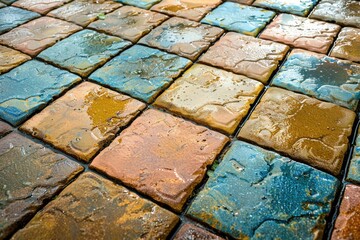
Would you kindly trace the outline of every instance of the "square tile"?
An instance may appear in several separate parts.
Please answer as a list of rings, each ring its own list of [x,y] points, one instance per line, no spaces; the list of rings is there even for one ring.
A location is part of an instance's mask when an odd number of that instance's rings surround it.
[[[44,60],[67,69],[84,77],[90,74],[93,70],[102,65],[113,56],[119,53],[123,49],[131,44],[130,42],[122,40],[121,38],[111,36],[91,30],[86,29],[76,33],[65,39],[57,43],[53,46],[45,50],[38,55],[38,57]]]
[[[67,3],[71,1],[72,0],[19,0],[12,4],[12,6],[20,7],[26,9],[43,14],[45,14],[50,11]]]
[[[169,18],[165,15],[134,7],[129,6],[125,6],[113,12],[106,15],[105,19],[96,21],[90,24],[89,27],[94,29],[103,31],[110,34],[129,40],[133,42],[137,42],[140,38],[151,31],[155,27],[162,23],[165,20]]]
[[[359,128],[357,132],[357,135],[355,145],[353,149],[348,172],[347,176],[347,180],[350,181],[358,183],[360,183],[360,132]]]
[[[307,16],[319,0],[267,0],[256,0],[253,5],[266,8],[273,9],[278,11],[283,12],[294,14],[302,16]]]
[[[267,91],[239,133],[239,137],[286,154],[293,158],[336,175],[340,173],[344,157],[349,145],[349,139],[355,118],[355,113],[347,109],[338,106],[331,103],[323,102],[313,98],[278,88],[271,87]]]
[[[116,0],[114,1],[120,2],[125,4],[134,6],[145,9],[149,9],[155,4],[161,2],[161,0]]]
[[[176,234],[173,240],[197,240],[224,240],[224,239],[203,229],[192,224],[187,223],[185,224],[184,224]]]
[[[0,121],[0,137],[1,137],[12,131],[12,127],[8,124],[4,122]]]
[[[0,44],[4,44],[19,50],[32,56],[36,55],[43,50],[51,45],[75,32],[81,30],[81,27],[77,26],[77,25],[60,20],[48,17],[41,17],[18,27],[0,36]]]
[[[35,236],[40,239],[109,239],[165,239],[176,225],[179,220],[177,216],[169,211],[162,208],[130,191],[123,187],[118,185],[95,174],[89,172],[82,175],[65,189],[56,199],[51,202],[40,212],[22,229],[14,235],[14,239],[26,239],[30,236]]]
[[[75,83],[81,80],[78,76],[36,60],[32,60],[27,62],[5,74],[0,75],[0,117],[14,125],[18,125],[35,112],[40,109],[53,99]]]
[[[191,119],[202,124],[206,125],[226,133],[231,134],[235,131],[240,122],[246,115],[264,86],[260,82],[222,70],[200,64],[195,64],[178,79],[153,103],[157,106],[166,108],[171,111]]]
[[[235,33],[229,32],[211,47],[199,60],[201,63],[205,63],[228,70],[238,74],[242,74],[260,81],[266,83],[274,71],[278,67],[279,63],[285,56],[289,48],[287,45],[277,43]]]
[[[147,102],[152,102],[157,95],[164,89],[190,65],[191,61],[187,59],[155,49],[139,45],[135,45],[110,61],[101,68],[95,71],[89,78],[97,82],[108,86],[118,91],[126,93],[132,96]]]
[[[346,28],[342,28],[341,32],[340,32],[332,50],[330,55],[334,57],[343,58],[351,61],[360,62],[360,29],[355,28],[345,27]]]
[[[22,9],[14,7],[3,7],[5,8],[0,8],[0,34],[1,34],[18,26],[22,24],[35,18],[40,17],[40,15],[36,13]]]
[[[1,205],[0,214],[0,239],[6,239],[24,223],[30,220],[33,215],[56,194],[63,188],[78,174],[84,169],[81,165],[59,154],[16,133],[11,133],[0,140],[0,166],[1,170],[0,185],[1,185],[0,192]]]
[[[275,12],[266,10],[259,8],[239,4],[230,2],[225,2],[217,8],[208,14],[201,22],[209,24],[223,28],[229,31],[233,31],[252,36],[256,36],[266,25],[275,16]]]
[[[314,20],[306,18],[288,14],[280,14],[271,22],[261,34],[260,37],[261,38],[283,43],[297,48],[303,48],[312,51],[326,54],[340,30],[340,26],[333,24],[321,21]]]
[[[329,57],[324,55],[296,49],[291,52],[286,61],[276,75],[274,76],[272,84],[284,88],[318,98],[350,109],[355,110],[358,104],[360,97],[360,64],[355,64],[351,62]]]
[[[184,19],[173,17],[162,24],[140,40],[140,43],[148,45],[154,47],[189,58],[189,59],[194,60],[203,52],[209,47],[211,43],[215,41],[224,31],[219,28]]]
[[[116,133],[122,128],[126,126],[141,110],[145,108],[145,104],[129,97],[125,96],[92,83],[85,82],[67,92],[66,94],[58,99],[21,126],[21,130],[26,132],[53,145],[57,148],[87,162],[109,141],[114,138]]]
[[[325,219],[329,216],[339,182],[335,177],[277,154],[244,142],[235,141],[204,187],[191,204],[187,214],[194,218],[230,235],[236,239],[321,239],[326,223]]]
[[[31,59],[29,56],[20,52],[7,47],[3,46],[0,45],[0,74],[1,74],[21,64],[22,63]]]
[[[100,153],[92,162],[91,167],[103,172],[113,178],[120,180],[125,184],[160,202],[169,206],[176,211],[180,211],[196,186],[201,182],[205,174],[207,166],[211,165],[228,140],[227,137],[221,134],[193,124],[184,120],[162,112],[154,110],[148,110],[139,117],[113,141],[111,145]]]

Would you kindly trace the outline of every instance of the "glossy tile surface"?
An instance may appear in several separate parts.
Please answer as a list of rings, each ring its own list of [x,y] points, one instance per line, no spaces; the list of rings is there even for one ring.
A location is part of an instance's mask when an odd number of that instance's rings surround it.
[[[161,0],[116,0],[116,1],[129,5],[134,6],[145,9],[148,9],[155,4],[161,2]]]
[[[330,55],[334,57],[346,59],[351,61],[360,62],[360,29],[356,28],[344,27],[339,34]]]
[[[0,45],[0,74],[1,74],[21,64],[22,63],[31,59],[29,56],[20,52],[7,47],[3,46]]]
[[[18,7],[19,7],[36,12],[43,14],[45,14],[53,9],[63,5],[71,1],[72,0],[18,0],[12,5]]]
[[[35,18],[40,17],[40,15],[36,13],[32,12],[22,9],[14,7],[3,7],[5,8],[0,8],[0,34],[1,34],[18,26]]]
[[[224,239],[203,229],[192,224],[187,223],[182,226],[173,239],[176,240],[187,240],[191,239],[202,240],[222,240]]]
[[[273,9],[278,11],[283,12],[294,14],[302,16],[307,16],[315,5],[316,5],[319,0],[256,0],[254,3],[255,7],[256,6]]]
[[[360,183],[360,137],[359,130],[358,130],[355,142],[355,145],[352,154],[350,162],[349,169],[347,175],[347,180],[350,181],[358,183]]]

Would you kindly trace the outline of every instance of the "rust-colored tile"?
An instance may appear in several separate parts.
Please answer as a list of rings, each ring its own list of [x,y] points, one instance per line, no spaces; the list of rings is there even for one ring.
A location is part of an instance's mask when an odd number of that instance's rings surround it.
[[[306,18],[288,14],[281,14],[275,18],[272,23],[268,25],[266,29],[262,33],[260,38],[266,39],[283,43],[294,47],[307,49],[308,50],[321,53],[327,53],[336,36],[340,29],[338,25],[316,20]]]
[[[204,176],[207,166],[211,165],[229,138],[221,134],[193,124],[184,120],[162,112],[154,110],[148,110],[133,122],[132,125],[122,132],[119,137],[114,140],[110,146],[99,154],[90,166],[112,177],[120,180],[125,184],[132,187],[156,200],[165,204],[177,211],[180,211],[197,184],[199,184]]]
[[[21,130],[29,133],[36,137],[48,142],[58,148],[85,161],[90,160],[104,144],[113,138],[120,128],[128,124],[129,121],[134,118],[145,105],[139,101],[118,93],[91,83],[85,82],[71,90],[21,126]]]
[[[45,14],[53,9],[63,5],[66,3],[70,2],[72,0],[19,0],[12,4],[13,6],[20,7],[26,9],[43,14]]]
[[[31,59],[30,57],[22,53],[4,46],[1,46],[0,44],[0,74],[5,72],[17,66],[26,61]]]
[[[122,239],[126,240],[139,239],[166,239],[179,220],[176,215],[158,206],[151,202],[140,197],[127,189],[101,177],[93,173],[85,173],[69,186],[54,200],[50,203],[41,211],[22,229],[16,233],[12,239],[16,240],[27,239],[32,236],[36,239],[77,239],[81,240],[98,239]]]
[[[256,143],[263,146],[272,148],[280,152],[287,154],[293,158],[327,171],[335,175],[339,174],[342,165],[343,159],[349,144],[348,138],[351,134],[352,128],[355,118],[355,113],[349,110],[330,103],[319,101],[319,100],[278,88],[273,87],[268,89],[258,105],[239,133],[239,137]]]
[[[217,42],[200,58],[200,62],[223,68],[261,81],[261,82],[266,83],[274,70],[276,69],[279,63],[285,56],[290,47],[282,44],[255,38],[236,33],[229,32]]]
[[[250,5],[255,1],[253,0],[229,0],[230,2],[234,2],[244,4]]]
[[[64,38],[73,33],[81,29],[79,26],[60,20],[48,17],[41,17],[18,27],[14,29],[7,33],[0,36],[0,43],[13,47],[32,56],[34,56],[47,47],[51,46],[59,40]]]
[[[189,240],[193,239],[200,240],[222,240],[224,239],[203,229],[192,224],[187,223],[185,224],[184,224],[176,234],[173,240]]]
[[[341,58],[347,59],[353,61],[360,62],[360,29],[354,28],[346,27],[341,30],[341,31],[337,39],[331,52],[331,56]]]
[[[8,124],[4,122],[0,121],[0,137],[3,136],[8,133],[12,130],[12,127]]]

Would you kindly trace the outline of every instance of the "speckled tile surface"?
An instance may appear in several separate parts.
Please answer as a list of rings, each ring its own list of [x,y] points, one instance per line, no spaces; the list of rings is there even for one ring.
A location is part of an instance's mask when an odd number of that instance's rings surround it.
[[[255,7],[256,6],[273,9],[278,11],[283,12],[294,14],[302,16],[306,16],[308,15],[319,0],[256,0],[254,3]]]
[[[0,34],[1,34],[18,26],[35,18],[40,17],[40,15],[36,13],[22,9],[14,7],[3,7],[5,8],[0,8]]]
[[[4,122],[0,121],[0,137],[1,137],[5,135],[11,131],[12,129],[12,127],[8,124]]]
[[[351,61],[360,62],[360,29],[356,28],[344,27],[339,34],[332,50],[330,55],[334,57],[346,59]]]
[[[148,9],[155,4],[161,2],[161,0],[117,0],[115,1],[120,2],[129,5],[134,6],[145,9]]]
[[[187,240],[191,239],[202,240],[222,240],[224,239],[203,229],[192,224],[187,223],[182,226],[173,239],[176,240]]]
[[[355,145],[352,154],[351,158],[348,172],[347,176],[347,180],[350,181],[358,183],[360,183],[360,137],[359,130],[358,130],[355,142]]]
[[[20,52],[7,47],[3,46],[0,45],[0,74],[1,74],[21,64],[22,63],[31,59],[29,56]]]
[[[13,6],[20,7],[26,9],[43,14],[45,14],[52,10],[53,9],[63,5],[71,1],[72,0],[17,0],[13,5]]]

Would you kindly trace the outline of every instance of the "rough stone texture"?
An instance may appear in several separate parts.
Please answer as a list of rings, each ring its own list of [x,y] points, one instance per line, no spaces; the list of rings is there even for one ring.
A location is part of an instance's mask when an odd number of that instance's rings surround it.
[[[52,66],[36,60],[31,60],[5,74],[0,75],[0,117],[14,125],[17,125],[23,121],[36,111],[41,108],[54,98],[60,94],[75,83],[81,80],[80,77],[63,70],[61,70]]]
[[[312,51],[326,54],[340,29],[340,26],[333,24],[301,17],[296,16],[288,14],[280,14],[274,19],[272,23],[268,25],[266,29],[261,33],[261,38],[279,42],[289,45],[293,47],[302,48]]]
[[[115,0],[117,1],[126,4],[142,8],[147,9],[152,8],[150,7],[157,3],[158,3],[162,0]]]
[[[12,5],[14,6],[23,8],[36,12],[43,14],[45,14],[53,9],[63,5],[66,3],[70,2],[72,0],[18,0]]]
[[[196,0],[164,0],[150,9],[161,12],[174,16],[183,17],[191,20],[198,21],[202,19],[206,14],[222,2],[221,0],[200,0],[202,1]]]
[[[17,66],[26,61],[31,59],[30,57],[17,51],[4,46],[1,46],[0,44],[0,74],[1,74]]]
[[[360,183],[360,128],[358,129],[356,141],[352,155],[352,157],[350,163],[349,169],[347,177],[347,180],[355,182]]]
[[[359,87],[360,83],[360,64],[356,64],[349,61],[340,60],[323,55],[301,50],[293,50],[273,80],[272,84],[278,86],[294,91],[300,92],[308,95],[346,107],[352,110],[355,110],[358,104],[360,97],[360,91]]]
[[[13,132],[0,140],[0,169],[1,173],[0,178],[0,239],[5,239],[30,218],[41,208],[45,201],[50,199],[65,186],[73,178],[84,169],[80,165],[59,154],[57,154],[41,145],[34,142]]]
[[[273,9],[281,12],[285,12],[299,15],[303,16],[307,16],[312,9],[319,0],[268,0],[256,0],[254,3],[255,6],[263,7]]]
[[[339,34],[337,39],[331,52],[331,56],[335,57],[342,58],[353,61],[360,62],[360,29],[355,28],[345,27],[346,28],[342,28],[341,32]]]
[[[185,224],[184,224],[176,234],[173,240],[222,240],[224,239],[203,229],[192,224],[187,223]]]
[[[48,142],[58,148],[85,161],[89,161],[105,143],[113,138],[120,128],[128,124],[146,105],[136,100],[99,86],[92,83],[85,82],[71,90],[21,126],[21,130],[29,133],[36,137]]]
[[[334,177],[303,164],[288,159],[277,154],[246,143],[237,141],[232,146],[203,189],[191,204],[188,214],[197,219],[206,223],[215,228],[228,234],[237,239],[321,239],[326,223],[325,218],[329,214],[334,197],[339,184],[338,180]]]
[[[342,165],[343,159],[349,144],[348,138],[351,133],[353,124],[355,117],[355,113],[349,110],[330,103],[323,102],[303,95],[277,88],[269,88],[239,133],[239,137],[276,150],[308,164],[330,172],[335,175],[339,174]]]
[[[242,5],[235,3],[229,2],[225,2],[217,8],[208,14],[201,22],[217,26],[225,29],[229,31],[233,31],[248,35],[255,36],[258,34],[275,15],[275,12],[262,9],[250,6]]]
[[[253,0],[229,0],[227,1],[234,2],[244,4],[250,5],[255,1]]]
[[[93,70],[102,65],[113,56],[119,53],[123,49],[131,44],[130,42],[122,40],[121,38],[111,36],[86,29],[72,35],[40,53],[38,57],[44,60],[67,69],[84,77],[90,74]]]
[[[1,137],[8,133],[12,130],[12,127],[8,124],[4,122],[0,121],[0,137]]]
[[[279,63],[285,56],[289,48],[288,46],[281,44],[255,38],[235,33],[229,32],[217,42],[200,58],[200,62],[205,63],[232,71],[236,73],[245,75],[251,78],[257,79],[266,84],[272,73],[277,67]]]
[[[15,48],[30,55],[34,56],[44,49],[52,45],[58,41],[77,31],[81,29],[79,26],[60,20],[48,17],[41,17],[18,27],[0,36],[0,44],[4,44]]]
[[[67,21],[73,22],[84,27],[88,25],[91,22],[97,19],[100,14],[104,14],[112,11],[122,6],[122,5],[113,1],[102,1],[76,0],[72,2],[54,10],[47,15],[63,19]]]
[[[91,167],[96,169],[112,177],[120,180],[126,185],[130,186],[162,203],[166,204],[176,211],[180,211],[188,198],[194,189],[201,181],[206,171],[207,166],[211,165],[228,140],[226,136],[199,126],[165,113],[154,110],[148,110],[141,116],[134,121],[131,126],[122,132],[119,137],[114,140],[111,145],[100,153],[92,162]]]
[[[6,7],[0,9],[0,34],[1,34],[24,23],[35,18],[40,16],[39,14],[25,10],[19,8],[13,7]]]
[[[165,239],[180,219],[174,214],[162,208],[147,200],[140,198],[139,196],[123,187],[115,184],[93,173],[85,173],[79,177],[76,181],[67,187],[55,200],[50,203],[31,220],[26,227],[15,234],[13,240],[28,239],[30,235],[38,239],[82,239],[86,240],[91,239]]]
[[[348,239],[358,239],[360,235],[360,187],[353,185],[347,185],[345,191],[341,204],[340,208],[340,212],[335,224],[335,228],[333,231],[331,239],[333,240]]]
[[[352,26],[360,28],[360,2],[357,0],[322,0],[316,7],[312,13],[310,17],[315,18],[322,20],[329,21],[334,21],[342,25],[348,26]]]
[[[139,45],[135,45],[122,53],[117,57],[113,59],[104,66],[92,74],[89,78],[95,81],[109,86],[112,88],[148,102],[151,102],[158,94],[162,90],[168,86],[179,74],[183,72],[185,68],[191,64],[190,60],[158,50]]]
[[[194,60],[203,52],[208,48],[210,44],[216,40],[224,31],[219,28],[184,19],[174,17],[163,23],[163,24],[156,28],[143,38],[139,42],[153,47],[154,47],[168,51],[188,58]]]
[[[168,89],[156,100],[155,105],[167,108],[171,111],[184,116],[198,122],[212,127],[230,134],[234,132],[241,120],[245,117],[249,110],[251,105],[256,99],[258,95],[263,88],[263,84],[249,78],[204,65],[199,64],[195,64],[180,78],[176,80],[174,84]]]
[[[115,35],[133,42],[137,42],[139,39],[161,23],[168,18],[167,16],[162,14],[129,6],[125,6],[107,15],[104,20],[99,20],[90,24],[89,27],[95,29],[103,31],[113,35]]]

